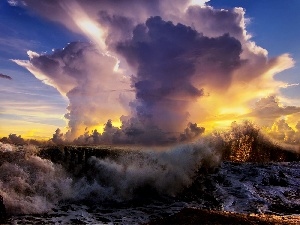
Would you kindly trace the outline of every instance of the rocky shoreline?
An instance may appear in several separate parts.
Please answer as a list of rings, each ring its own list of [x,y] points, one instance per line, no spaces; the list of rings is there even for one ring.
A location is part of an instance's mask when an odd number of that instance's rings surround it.
[[[222,211],[214,211],[202,209],[188,208],[184,208],[179,212],[171,216],[149,222],[147,225],[163,225],[170,224],[174,225],[176,224],[180,225],[185,224],[212,224],[216,225],[223,224],[228,224],[232,225],[234,224],[239,225],[237,224],[250,225],[265,225],[282,224],[286,225],[293,224],[300,224],[300,216],[292,215],[294,216],[282,216],[262,214],[245,214],[237,213]]]

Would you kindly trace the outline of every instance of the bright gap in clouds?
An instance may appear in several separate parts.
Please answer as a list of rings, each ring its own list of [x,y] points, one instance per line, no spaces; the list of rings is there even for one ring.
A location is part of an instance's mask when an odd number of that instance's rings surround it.
[[[87,18],[83,18],[85,19],[80,19],[76,20],[77,25],[83,30],[86,34],[94,39],[99,40],[97,39],[103,35],[103,33],[101,29],[100,29],[96,23],[91,20]]]
[[[91,18],[89,16],[82,8],[79,4],[74,1],[66,3],[62,2],[60,4],[63,9],[67,12],[70,17],[78,27],[78,28],[82,30],[84,34],[102,50],[105,49],[104,36],[104,31],[101,29],[99,24],[98,24]]]
[[[81,20],[83,21],[79,21],[78,23],[80,26],[81,27],[85,30],[92,35],[96,35],[101,34],[101,30],[97,27],[98,26],[91,21],[87,20]]]
[[[190,5],[197,5],[204,6],[206,2],[209,2],[211,0],[191,0],[190,3]]]
[[[95,130],[95,128],[98,132],[103,133],[104,131],[104,127],[105,129],[106,124],[99,124],[101,125],[94,126],[90,128],[89,127],[89,131]],[[120,120],[115,120],[117,121],[111,121],[111,123],[113,127],[121,129],[122,123]]]

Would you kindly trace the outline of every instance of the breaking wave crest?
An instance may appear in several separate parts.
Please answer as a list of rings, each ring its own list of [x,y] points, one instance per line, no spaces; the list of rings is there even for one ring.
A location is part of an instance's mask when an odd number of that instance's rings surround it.
[[[58,204],[72,202],[93,204],[108,202],[119,202],[135,200],[143,200],[159,198],[179,198],[184,193],[188,196],[210,196],[218,202],[215,193],[198,194],[203,188],[211,193],[219,188],[208,189],[202,185],[205,179],[213,176],[207,173],[216,167],[222,171],[222,161],[245,162],[265,162],[300,161],[300,154],[292,152],[273,142],[265,136],[252,123],[245,123],[241,125],[234,125],[230,131],[204,136],[195,142],[166,147],[139,148],[135,147],[117,147],[101,146],[95,147],[63,146],[37,147],[33,145],[17,146],[0,142],[0,194],[3,198],[8,212],[14,214],[27,214],[48,212]],[[214,186],[214,181],[208,181]],[[227,167],[225,171],[231,171]]]
[[[67,176],[65,171],[61,165],[57,165],[46,159],[43,159],[37,156],[38,149],[34,146],[28,146],[18,147],[0,143],[0,195],[3,196],[5,206],[9,213],[41,213],[49,211],[60,200],[70,197],[72,192],[72,180]]]
[[[0,193],[3,197],[8,212],[16,214],[41,213],[49,211],[58,203],[62,201],[82,201],[97,202],[106,200],[113,201],[121,201],[133,199],[139,197],[144,197],[152,193],[157,195],[174,196],[185,188],[191,185],[200,167],[204,166],[211,167],[218,165],[220,158],[210,142],[202,140],[194,143],[181,145],[167,149],[150,149],[135,151],[125,151],[117,157],[113,154],[105,158],[98,158],[94,156],[89,157],[87,164],[83,169],[85,173],[80,177],[72,175],[69,170],[61,165],[42,158],[38,154],[39,150],[34,146],[26,146],[18,147],[11,145],[1,143],[0,148],[1,159],[0,172]]]
[[[135,152],[129,152],[116,158],[106,158],[102,159],[92,156],[88,162],[88,170],[85,177],[80,181],[79,196],[90,197],[94,200],[107,198],[119,201],[126,200],[138,197],[145,197],[146,194],[156,194],[161,195],[174,196],[180,192],[185,188],[191,185],[198,171],[202,166],[209,167],[216,167],[220,161],[220,155],[210,146],[208,142],[201,141],[194,143],[181,145],[165,150],[146,150]],[[90,178],[91,182],[86,182],[87,177]]]

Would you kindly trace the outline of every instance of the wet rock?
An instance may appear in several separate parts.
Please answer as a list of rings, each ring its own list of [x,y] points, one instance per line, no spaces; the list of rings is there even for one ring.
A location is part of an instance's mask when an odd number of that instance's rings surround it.
[[[7,214],[6,213],[6,208],[3,201],[3,198],[0,194],[0,223],[3,223],[6,219]]]
[[[262,180],[262,184],[266,186],[276,186],[287,187],[289,183],[288,182],[286,178],[279,174],[273,174],[268,177],[266,177]]]
[[[84,224],[88,224],[83,221],[79,219],[71,219],[71,224],[82,224],[80,225]]]
[[[186,208],[177,213],[171,216],[160,219],[154,220],[148,223],[148,225],[160,225],[173,224],[171,225],[179,224],[177,225],[184,224],[212,224],[216,225],[221,224],[230,224],[230,225],[234,224],[255,225],[262,225],[285,224],[298,224],[299,217],[286,217],[272,216],[257,214],[245,214],[235,213],[220,211],[216,211],[190,208]]]

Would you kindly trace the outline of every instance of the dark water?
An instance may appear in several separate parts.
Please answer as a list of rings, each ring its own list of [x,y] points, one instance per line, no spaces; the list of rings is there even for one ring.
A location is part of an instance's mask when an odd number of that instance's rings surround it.
[[[212,143],[206,141],[182,145],[165,149],[146,149],[134,151],[115,150],[110,154],[99,156],[90,156],[77,165],[63,161],[54,163],[40,156],[39,149],[34,146],[18,147],[1,143],[0,182],[1,191],[7,210],[10,215],[9,222],[15,224],[101,224],[139,224],[175,213],[186,207],[193,207],[247,213],[263,213],[281,215],[300,215],[300,162],[257,163],[237,163],[222,161],[219,154],[213,147]]]

